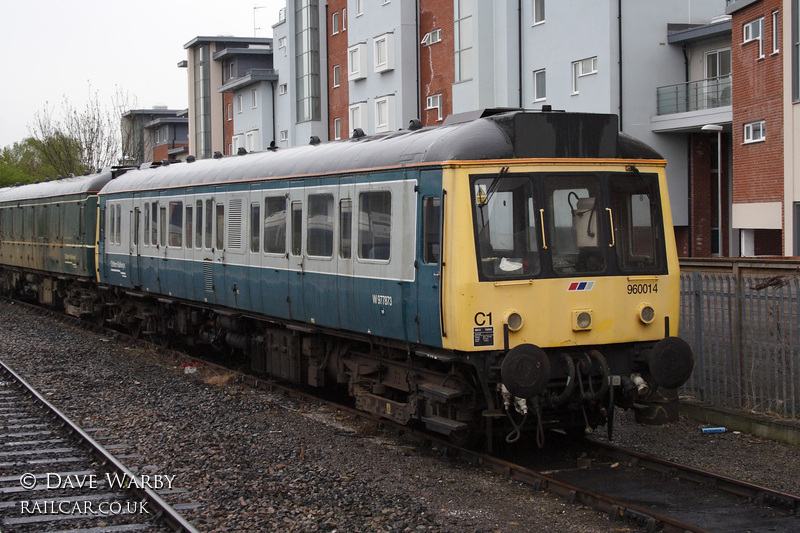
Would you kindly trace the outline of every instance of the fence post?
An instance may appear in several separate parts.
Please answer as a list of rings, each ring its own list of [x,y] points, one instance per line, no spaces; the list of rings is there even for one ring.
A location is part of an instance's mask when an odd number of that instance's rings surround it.
[[[694,333],[696,350],[697,366],[697,371],[699,375],[698,384],[698,392],[701,401],[706,401],[705,349],[703,320],[702,291],[702,273],[698,271],[692,271],[692,285],[695,311],[694,318]]]

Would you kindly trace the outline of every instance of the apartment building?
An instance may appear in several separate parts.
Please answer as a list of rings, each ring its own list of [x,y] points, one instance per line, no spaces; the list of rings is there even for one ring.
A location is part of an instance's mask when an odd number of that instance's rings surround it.
[[[788,148],[787,156],[791,159],[793,150],[785,145],[784,132],[785,101],[791,101],[783,88],[789,80],[784,75],[784,52],[792,49],[789,39],[784,39],[782,19],[785,7],[790,8],[792,3],[779,0],[729,0],[726,12],[732,16],[733,108],[732,150],[733,160],[733,190],[732,225],[740,234],[741,256],[778,256],[796,253],[792,240],[794,185],[793,173],[785,165],[784,151]]]
[[[183,46],[187,52],[187,60],[179,62],[178,66],[188,69],[188,86],[189,152],[199,158],[209,158],[215,154],[230,155],[237,152],[239,147],[251,150],[262,150],[274,141],[273,133],[276,120],[272,112],[274,84],[279,78],[273,67],[272,38],[247,38],[223,36],[197,36]]]
[[[448,115],[492,107],[543,108],[618,114],[623,131],[648,143],[665,156],[676,235],[683,256],[790,255],[797,252],[800,215],[800,158],[795,158],[800,120],[800,70],[797,57],[798,0],[666,0],[656,3],[631,0],[512,1],[448,0],[288,0],[270,40],[201,36],[187,44],[190,94],[190,152],[208,158],[216,151],[233,154],[240,147],[251,150],[306,144],[313,139],[331,140],[405,129],[414,118],[426,126],[441,124]],[[244,61],[241,50],[262,44],[273,62],[230,73],[231,61]]]

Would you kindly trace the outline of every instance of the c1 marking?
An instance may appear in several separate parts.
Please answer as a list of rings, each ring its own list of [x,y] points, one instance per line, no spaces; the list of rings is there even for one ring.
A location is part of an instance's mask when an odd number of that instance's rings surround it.
[[[477,326],[492,325],[492,313],[485,314],[481,312],[477,312],[474,318],[474,321]],[[488,323],[487,321],[488,318]]]

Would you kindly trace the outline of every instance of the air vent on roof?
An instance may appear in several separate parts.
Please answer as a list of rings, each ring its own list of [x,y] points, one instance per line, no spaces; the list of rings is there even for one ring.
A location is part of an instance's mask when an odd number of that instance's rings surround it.
[[[219,151],[215,151],[213,155],[214,160],[215,159],[219,159],[223,157],[223,154]]]
[[[193,155],[188,155],[186,158],[186,162],[189,163],[195,162],[196,161],[196,157]]]
[[[422,128],[422,124],[420,119],[416,118],[414,118],[409,121],[408,130],[413,131],[414,131],[418,130]]]
[[[237,155],[242,156],[240,155],[245,155],[248,153],[245,147],[239,147],[237,151]]]
[[[314,135],[313,134],[310,138],[309,144],[313,145],[317,145],[321,143],[320,139],[318,136]]]
[[[352,138],[358,138],[365,137],[365,135],[364,131],[360,128],[355,128],[352,134]]]

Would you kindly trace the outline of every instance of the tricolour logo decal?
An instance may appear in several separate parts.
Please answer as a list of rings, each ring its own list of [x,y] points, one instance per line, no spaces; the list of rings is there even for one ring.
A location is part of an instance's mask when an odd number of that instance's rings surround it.
[[[596,281],[583,281],[581,282],[571,282],[567,289],[569,292],[576,291],[591,291]]]

